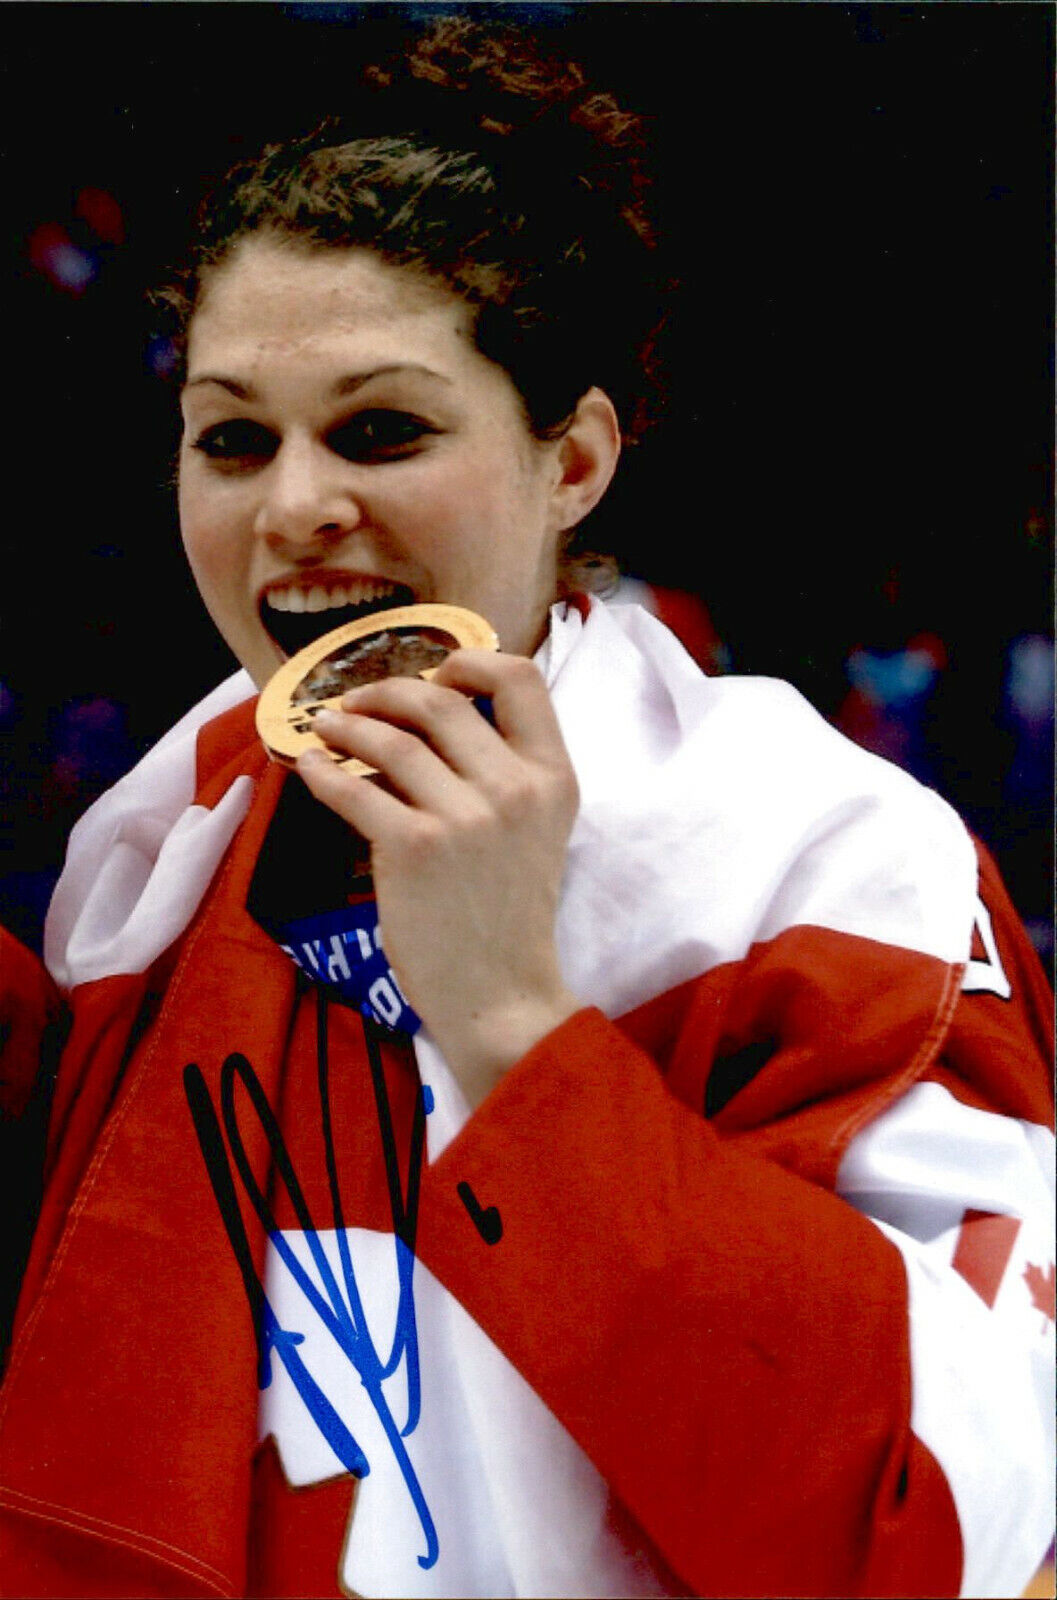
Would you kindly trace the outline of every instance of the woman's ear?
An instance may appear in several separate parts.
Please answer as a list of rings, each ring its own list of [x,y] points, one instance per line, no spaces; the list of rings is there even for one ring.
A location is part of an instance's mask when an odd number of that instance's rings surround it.
[[[604,494],[614,474],[621,450],[620,426],[615,409],[607,394],[598,387],[592,387],[580,398],[570,423],[555,444],[559,476],[552,495],[557,529],[564,531],[576,526],[597,504]]]

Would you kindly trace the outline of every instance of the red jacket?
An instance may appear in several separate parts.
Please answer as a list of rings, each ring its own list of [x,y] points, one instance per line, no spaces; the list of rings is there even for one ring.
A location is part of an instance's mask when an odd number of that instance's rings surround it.
[[[984,988],[966,983],[966,964],[804,920],[768,925],[744,952],[663,989],[611,1020],[591,1004],[541,1042],[422,1170],[414,1255],[544,1402],[608,1486],[607,1529],[652,1593],[950,1595],[965,1585],[977,1490],[955,1482],[917,1391],[939,1382],[908,1328],[908,1304],[935,1282],[986,1330],[1001,1309],[1012,1367],[1024,1340],[1047,1333],[1046,1270],[1027,1210],[988,1201],[978,1151],[1049,1122],[1046,983],[986,857],[979,878],[991,948],[966,949]],[[189,1114],[183,1069],[196,1063],[213,1106],[220,1107],[222,1064],[235,1050],[248,1060],[281,1125],[315,1225],[333,1227],[314,1087],[318,1015],[291,962],[246,912],[247,888],[284,776],[264,760],[245,705],[206,725],[197,738],[198,802],[209,813],[243,773],[254,783],[253,800],[186,931],[141,973],[117,972],[74,986],[71,1029],[53,1106],[45,1199],[0,1402],[0,1582],[8,1595],[334,1594],[356,1485],[347,1474],[294,1490],[284,1480],[281,1440],[259,1442],[258,1352],[246,1289]],[[344,1225],[391,1233],[393,1214],[359,1019],[336,1005],[328,1012]],[[956,1218],[940,1271],[906,1197],[872,1205],[865,1191],[918,1140],[943,1136],[944,1122],[983,1142],[945,1180]],[[381,1052],[405,1194],[418,1080],[411,1050],[394,1038]],[[7,961],[19,1062],[33,1058],[25,1042],[62,1002],[22,954]],[[279,1229],[298,1227],[288,1188],[271,1175],[272,1151],[242,1098],[238,1121],[253,1182],[272,1195]],[[1002,1498],[1021,1455],[1028,1483],[1042,1476],[1030,1438],[1021,1449],[984,1410],[973,1423]],[[241,1184],[235,1187],[256,1278],[265,1281],[265,1234]],[[1017,1559],[1026,1581],[1046,1546],[1035,1528]]]

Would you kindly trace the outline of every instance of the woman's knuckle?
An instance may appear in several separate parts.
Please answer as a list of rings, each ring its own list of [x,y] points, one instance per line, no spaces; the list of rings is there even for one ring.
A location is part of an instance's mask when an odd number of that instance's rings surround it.
[[[457,720],[464,711],[465,701],[464,697],[456,692],[436,685],[429,685],[429,692],[424,701],[426,715],[430,724],[437,727],[450,725],[453,720]]]
[[[438,820],[425,813],[411,813],[404,826],[403,844],[405,852],[413,862],[423,862],[436,854],[443,832]]]
[[[539,802],[536,787],[531,778],[525,775],[520,775],[516,778],[498,782],[493,792],[493,805],[497,814],[503,822],[510,824],[520,824],[538,810]]]
[[[518,687],[533,687],[542,681],[539,669],[530,658],[513,656],[507,658],[509,664],[508,671],[512,684]]]
[[[579,809],[580,797],[579,784],[575,773],[571,766],[563,764],[555,774],[555,782],[557,794],[560,802],[563,806],[575,813]]]
[[[389,723],[379,722],[374,735],[377,750],[382,759],[392,762],[400,762],[414,754],[419,743],[413,735],[401,728]]]

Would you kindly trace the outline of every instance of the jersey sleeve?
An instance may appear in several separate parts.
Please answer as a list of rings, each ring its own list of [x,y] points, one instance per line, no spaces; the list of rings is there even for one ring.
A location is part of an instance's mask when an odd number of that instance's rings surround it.
[[[1049,1540],[1045,1341],[1053,1334],[1046,1279],[1046,1067],[1037,974],[1020,944],[1004,963],[1011,986],[1002,1023],[974,1021],[960,966],[945,975],[924,1039],[909,1040],[892,1008],[893,987],[937,982],[922,961],[864,940],[800,926],[618,1024],[587,1008],[545,1039],[509,1074],[430,1169],[420,1254],[571,1432],[684,1591],[692,1594],[931,1595],[1019,1594],[1038,1566]],[[1019,1239],[1000,1272],[974,1283],[969,1263],[996,1217]],[[502,1220],[499,1240],[481,1238],[456,1195],[460,1183]],[[999,950],[1010,945],[1005,910],[997,921]]]

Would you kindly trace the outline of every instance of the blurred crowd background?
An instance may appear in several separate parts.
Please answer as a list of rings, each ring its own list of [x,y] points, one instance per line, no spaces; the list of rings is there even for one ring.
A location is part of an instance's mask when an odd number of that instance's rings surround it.
[[[1037,949],[1052,960],[1053,591],[1052,576],[1052,8],[1037,5],[603,4],[475,6],[553,35],[652,121],[660,224],[682,287],[664,339],[668,401],[655,433],[629,457],[605,532],[633,583],[652,585],[709,669],[785,676],[845,732],[940,790],[995,853]],[[71,823],[171,722],[235,665],[201,609],[180,552],[171,479],[177,432],[172,353],[145,303],[204,187],[236,158],[350,104],[358,68],[435,5],[130,5],[53,3],[8,8],[1,78],[8,405],[0,664],[0,920],[34,947]]]

